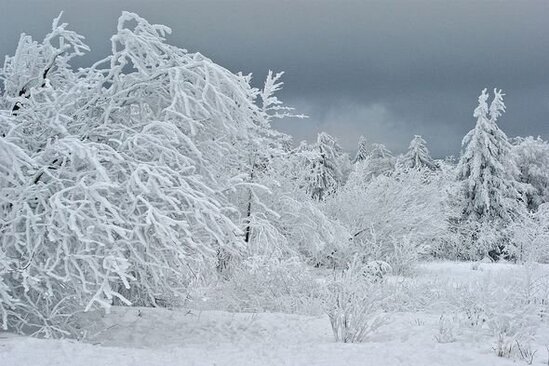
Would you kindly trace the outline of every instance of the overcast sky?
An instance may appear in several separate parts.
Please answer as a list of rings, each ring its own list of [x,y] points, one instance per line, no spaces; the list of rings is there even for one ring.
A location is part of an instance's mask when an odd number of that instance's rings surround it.
[[[285,87],[279,98],[311,117],[307,120],[278,121],[275,126],[293,135],[296,140],[313,140],[317,132],[324,130],[337,137],[345,149],[353,151],[359,135],[365,135],[369,141],[383,143],[396,152],[404,151],[414,134],[421,134],[428,142],[433,155],[439,156],[459,153],[462,136],[475,125],[472,113],[481,89],[498,87],[505,91],[508,111],[500,120],[500,125],[509,136],[526,135],[549,137],[549,1],[377,1],[256,1],[112,0],[0,0],[0,57],[13,54],[20,33],[24,32],[38,39],[46,34],[54,17],[64,9],[63,20],[71,24],[71,28],[86,36],[93,54],[81,62],[85,64],[105,55],[110,51],[110,39],[122,10],[134,11],[152,22],[170,26],[173,31],[169,42],[193,51],[198,51],[233,71],[253,72],[257,81],[263,79],[268,70],[285,71]]]

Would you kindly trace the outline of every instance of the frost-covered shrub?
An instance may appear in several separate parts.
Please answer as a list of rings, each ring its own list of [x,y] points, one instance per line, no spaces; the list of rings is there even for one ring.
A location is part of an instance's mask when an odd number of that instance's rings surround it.
[[[214,246],[216,237],[210,226],[219,225],[224,218],[219,214],[218,219],[207,224],[212,219],[206,215],[218,212],[219,203],[207,197],[199,195],[201,184],[199,177],[193,175],[185,176],[163,165],[149,166],[143,162],[136,163],[105,145],[64,138],[52,144],[34,158],[34,162],[59,160],[60,166],[42,175],[39,182],[32,183],[34,174],[27,176],[28,182],[10,196],[13,203],[7,214],[1,242],[3,252],[15,262],[3,279],[9,283],[11,295],[18,300],[14,309],[8,310],[16,327],[56,327],[56,320],[51,318],[54,307],[59,314],[72,314],[76,309],[87,310],[99,306],[108,308],[115,298],[125,304],[151,305],[161,298],[183,294],[192,272],[199,273],[206,268],[215,265]],[[194,206],[204,214],[186,217],[181,213],[173,212],[170,206],[179,201],[182,208]],[[20,324],[17,320],[21,316],[19,312],[27,313]],[[217,237],[224,237],[223,231],[218,231]],[[231,227],[230,222],[225,218],[227,227]],[[61,310],[61,303],[68,308]]]
[[[204,294],[195,294],[197,298],[204,297],[212,299],[210,305],[207,301],[199,306],[242,312],[257,312],[266,311],[317,315],[322,313],[322,301],[324,294],[324,284],[316,278],[309,267],[296,257],[285,259],[280,259],[275,257],[253,256],[242,261],[239,266],[234,268],[228,279],[219,283],[216,287],[203,290]]]
[[[277,224],[280,230],[284,234],[292,248],[310,265],[330,267],[341,267],[344,260],[347,248],[349,235],[345,227],[338,222],[327,217],[317,205],[308,200],[298,200],[290,196],[286,196],[281,198],[275,205],[281,216]]]
[[[25,331],[36,331],[49,336],[66,332],[75,313],[97,307],[108,308],[112,304],[157,305],[176,300],[185,294],[190,283],[215,272],[221,258],[238,256],[243,250],[241,216],[230,195],[243,187],[244,156],[251,141],[269,141],[269,109],[258,104],[259,90],[250,87],[250,77],[232,73],[203,56],[166,44],[164,36],[171,31],[166,27],[149,23],[135,14],[124,12],[119,20],[116,33],[112,38],[112,55],[88,68],[74,70],[68,62],[87,49],[80,36],[54,21],[52,31],[41,44],[23,35],[14,57],[8,57],[1,73],[4,84],[0,115],[0,309],[2,327]],[[256,225],[270,226],[269,219]]]
[[[391,269],[392,273],[400,275],[408,275],[412,273],[415,265],[421,257],[427,255],[427,250],[410,241],[409,237],[405,236],[399,239],[392,237],[385,240],[380,240],[375,233],[371,233],[371,239],[365,240],[362,245],[368,248],[366,252],[362,252],[363,261],[369,258],[383,258],[383,262],[387,263]]]
[[[270,217],[271,233],[279,235],[278,240],[260,239],[261,231],[251,226],[250,255],[274,255],[287,258],[294,256],[299,256],[309,265],[330,267],[340,266],[349,242],[349,234],[347,229],[338,221],[327,216],[307,191],[308,179],[304,172],[308,164],[307,157],[309,153],[298,148],[285,151],[272,158],[264,169],[256,174],[255,179],[256,183],[266,188],[262,190],[255,190],[251,207],[251,217],[265,218]],[[262,232],[267,233],[266,226]]]
[[[360,260],[356,257],[351,263],[348,269],[334,274],[334,279],[327,286],[327,293],[325,301],[325,310],[329,317],[335,339],[339,342],[350,343],[364,342],[368,336],[387,321],[387,316],[383,308],[387,300],[387,293],[384,289],[384,282],[374,281],[364,277],[362,272],[363,266]]]
[[[363,266],[362,273],[365,278],[373,282],[382,281],[386,276],[388,274],[392,272],[392,268],[386,261],[374,260],[376,261],[371,261],[367,263]]]
[[[451,343],[456,340],[454,332],[456,327],[455,320],[451,317],[441,315],[439,319],[438,333],[435,336],[436,341],[439,343]]]
[[[532,350],[531,342],[533,339],[532,335],[517,333],[518,334],[509,333],[507,329],[503,329],[503,331],[497,334],[496,339],[492,348],[497,357],[520,359],[524,361],[529,365],[531,365],[536,351]]]
[[[527,185],[526,195],[526,202],[530,210],[536,210],[541,204],[549,202],[549,143],[543,140],[539,137],[535,138],[531,136],[524,138],[518,138],[514,139],[511,151],[513,160],[520,172],[519,180]]]
[[[529,342],[527,344],[526,342],[522,343],[517,340],[515,342],[517,346],[518,353],[521,359],[528,365],[532,365],[535,355],[537,352],[537,350],[534,350]]]
[[[524,213],[521,218],[512,223],[509,228],[510,235],[512,239],[511,244],[508,249],[510,255],[518,261],[522,263],[532,262],[545,263],[549,263],[549,203],[544,203],[539,206],[536,212]]]
[[[382,260],[388,262],[396,273],[406,272],[420,256],[426,254],[448,234],[448,217],[452,211],[446,204],[446,194],[437,175],[425,170],[411,170],[411,171],[395,173],[390,176],[381,175],[370,181],[365,181],[360,174],[351,174],[348,183],[342,190],[326,201],[324,209],[330,218],[339,220],[351,233],[348,252],[351,256],[357,253],[366,262],[373,260]]]
[[[510,236],[512,234],[509,227],[489,222],[484,222],[473,220],[468,220],[460,223],[455,236],[460,242],[459,251],[457,258],[463,260],[480,260],[484,259],[494,261],[501,259],[513,259],[510,251],[512,243]]]
[[[519,356],[517,342],[524,346],[531,342],[538,328],[545,325],[547,321],[546,315],[548,310],[547,299],[549,292],[549,285],[545,274],[534,267],[518,268],[511,271],[504,271],[497,275],[490,272],[484,272],[480,278],[475,281],[468,282],[448,287],[446,291],[445,300],[453,307],[453,311],[460,316],[462,326],[490,337],[490,341],[496,354],[501,357],[514,357]]]

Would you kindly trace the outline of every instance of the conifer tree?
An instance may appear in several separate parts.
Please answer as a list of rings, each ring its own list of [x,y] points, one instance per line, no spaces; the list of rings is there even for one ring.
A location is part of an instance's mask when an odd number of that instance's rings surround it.
[[[341,154],[341,148],[333,137],[324,132],[318,133],[317,141],[314,147],[316,155],[312,162],[308,190],[311,196],[315,199],[320,201],[330,194],[336,191],[342,181],[342,174],[338,165],[338,161]]]
[[[489,95],[484,88],[479,98],[479,105],[474,112],[477,122],[475,128],[466,135],[463,140],[464,151],[458,166],[458,179],[464,182],[463,190],[466,199],[463,213],[465,217],[480,220],[500,220],[507,221],[511,219],[512,203],[520,199],[520,193],[513,173],[517,173],[514,165],[509,163],[511,146],[506,135],[496,124],[497,120],[505,110],[502,91],[494,90],[494,98],[489,108],[487,102]]]
[[[506,242],[504,230],[517,214],[521,208],[521,186],[515,179],[518,173],[516,168],[510,159],[511,145],[506,135],[496,124],[497,120],[505,111],[505,107],[501,90],[494,89],[494,99],[488,107],[489,94],[484,89],[478,99],[479,105],[474,111],[474,116],[477,120],[476,125],[464,138],[462,143],[464,150],[457,168],[457,179],[462,182],[462,198],[463,202],[462,223],[470,228],[472,251],[479,255],[488,254],[496,259],[505,250]]]
[[[376,177],[384,174],[388,174],[394,170],[395,164],[395,159],[391,151],[386,148],[384,144],[373,143],[367,160],[367,169],[369,177]]]
[[[364,136],[360,136],[359,139],[357,152],[353,160],[353,164],[359,162],[366,160],[368,156],[368,150],[366,138]]]
[[[408,151],[402,158],[402,165],[407,169],[424,169],[437,170],[438,168],[435,162],[430,155],[426,145],[426,141],[419,135],[415,135],[415,136],[410,143]]]

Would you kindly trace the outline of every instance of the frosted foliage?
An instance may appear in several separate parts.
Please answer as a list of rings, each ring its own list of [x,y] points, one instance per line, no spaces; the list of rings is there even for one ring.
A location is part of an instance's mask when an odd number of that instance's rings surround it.
[[[448,228],[448,218],[452,211],[447,205],[446,194],[442,185],[443,181],[437,177],[418,171],[413,170],[409,172],[392,176],[380,176],[367,183],[360,175],[352,175],[344,188],[326,202],[326,210],[331,218],[336,218],[350,230],[352,240],[348,242],[349,250],[368,260],[386,260],[396,269],[405,262],[418,260],[418,256],[429,251],[431,247],[446,235]]]
[[[269,119],[286,111],[271,94],[278,89],[278,75],[269,74],[264,94],[249,85],[250,77],[232,73],[203,56],[166,44],[164,36],[171,31],[165,26],[151,24],[135,14],[124,12],[119,20],[116,33],[112,38],[112,55],[88,68],[74,71],[66,61],[88,48],[80,42],[83,38],[55,22],[52,32],[41,44],[23,36],[15,56],[7,59],[2,75],[5,85],[0,116],[0,199],[1,235],[0,242],[0,310],[3,328],[38,331],[48,336],[75,330],[70,327],[72,316],[77,312],[98,307],[108,308],[113,303],[150,305],[176,302],[193,280],[212,274],[218,264],[219,253],[240,253],[243,247],[239,214],[230,199],[246,181],[241,175],[247,162],[242,157],[252,138],[269,139]],[[49,70],[43,83],[29,81],[39,80],[45,67]],[[265,216],[262,225],[273,225]],[[17,96],[23,86],[27,92]]]
[[[515,163],[520,172],[520,182],[527,184],[526,198],[528,206],[531,210],[536,210],[539,205],[549,202],[549,143],[539,138],[528,137],[526,138],[517,138],[512,148],[512,156]]]
[[[236,309],[301,310],[325,302],[338,338],[357,341],[379,325],[378,316],[397,301],[376,302],[394,282],[383,277],[390,268],[392,275],[406,275],[426,256],[466,259],[488,256],[520,261],[549,262],[549,144],[539,138],[518,138],[511,144],[496,124],[505,111],[502,91],[494,90],[493,101],[484,89],[474,112],[476,125],[464,138],[460,162],[432,160],[423,137],[415,136],[405,154],[396,159],[382,143],[369,145],[362,136],[352,162],[333,137],[322,131],[314,144],[293,145],[290,137],[271,128],[273,120],[289,117],[303,118],[277,99],[283,73],[268,72],[262,89],[251,86],[252,76],[232,73],[204,56],[168,44],[169,27],[150,23],[134,13],[122,12],[111,40],[111,54],[88,67],[76,68],[73,59],[89,50],[82,37],[55,18],[51,30],[41,42],[22,34],[14,56],[7,57],[0,73],[2,85],[0,100],[0,327],[5,330],[48,337],[86,335],[81,313],[96,310],[101,314],[117,306],[174,306],[198,304],[207,298],[209,304],[233,303]],[[347,268],[348,277],[330,284],[327,269]],[[407,306],[417,300],[412,295],[401,302]]]
[[[269,124],[273,119],[290,117],[295,118],[306,118],[306,116],[293,114],[293,108],[283,106],[274,93],[280,90],[283,83],[279,81],[282,73],[274,74],[269,70],[263,89],[259,93],[259,100],[263,117],[265,122],[251,130],[246,144],[242,145],[235,155],[240,164],[233,166],[232,174],[235,175],[235,187],[229,195],[230,202],[234,203],[240,216],[239,225],[244,232],[245,249],[246,255],[256,256],[263,255],[282,257],[295,256],[295,249],[289,245],[289,238],[286,231],[281,228],[281,223],[287,218],[279,214],[279,209],[283,209],[280,204],[289,194],[286,186],[281,186],[276,179],[287,166],[281,166],[280,162],[288,160],[291,143],[290,137],[269,128]]]
[[[287,196],[282,199],[279,203],[279,211],[281,214],[280,230],[285,234],[292,246],[303,258],[308,263],[314,265],[337,265],[339,260],[337,253],[346,250],[345,244],[349,237],[347,229],[336,220],[331,220],[314,202],[297,200]]]
[[[27,96],[30,92],[31,88],[40,86],[44,84],[47,78],[51,80],[52,76],[49,72],[57,65],[66,65],[69,60],[76,56],[83,55],[85,51],[89,51],[89,49],[83,42],[84,37],[72,31],[65,29],[69,25],[65,23],[59,24],[60,16],[52,22],[52,32],[46,35],[42,43],[34,42],[29,35],[22,34],[19,41],[15,55],[12,57],[6,57],[1,77],[4,81],[5,97],[8,97],[8,102],[15,102],[17,98]],[[65,73],[61,76],[65,77],[69,74]]]
[[[402,164],[404,168],[411,169],[424,169],[437,170],[436,164],[430,155],[426,145],[426,141],[419,135],[415,135],[414,139],[410,143],[407,153],[402,157]]]
[[[479,104],[474,112],[474,116],[477,120],[475,128],[464,137],[463,142],[464,151],[458,166],[458,180],[463,181],[464,207],[464,217],[483,221],[503,220],[505,222],[511,220],[516,205],[520,200],[519,186],[514,178],[517,174],[516,168],[510,160],[511,146],[504,132],[500,130],[496,123],[497,119],[505,110],[502,91],[494,90],[494,98],[489,108],[487,103],[489,96],[485,89],[479,97]]]
[[[248,252],[252,255],[266,255],[282,257],[300,256],[304,261],[313,264],[333,264],[333,253],[341,247],[348,239],[349,235],[346,229],[335,220],[329,219],[310,195],[307,190],[309,178],[305,173],[310,165],[310,158],[317,156],[315,152],[302,146],[273,157],[264,169],[256,170],[255,183],[265,189],[252,189],[252,207],[250,216],[252,220],[250,240],[248,244]]]
[[[512,239],[512,244],[508,250],[512,256],[521,262],[532,262],[549,263],[549,203],[542,203],[535,212],[529,212],[523,215],[520,220],[517,220],[511,224],[510,230]]]
[[[355,162],[351,175],[358,176],[365,181],[369,181],[374,178],[381,175],[389,175],[394,171],[395,165],[395,159],[390,151],[382,144],[373,144],[365,160]]]
[[[274,95],[281,90],[284,83],[280,81],[281,78],[285,72],[281,72],[274,74],[270,69],[265,81],[263,89],[260,91],[259,96],[261,102],[261,106],[264,112],[268,115],[269,119],[278,118],[278,119],[287,117],[300,118],[306,118],[306,115],[298,115],[293,113],[294,108],[286,106]]]

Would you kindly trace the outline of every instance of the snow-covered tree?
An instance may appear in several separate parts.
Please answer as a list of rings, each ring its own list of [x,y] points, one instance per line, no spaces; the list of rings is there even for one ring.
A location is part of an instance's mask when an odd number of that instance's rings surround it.
[[[370,152],[367,159],[368,165],[368,169],[372,176],[376,177],[376,176],[388,174],[394,169],[395,163],[395,159],[391,151],[386,148],[383,144],[374,143],[371,146]]]
[[[280,80],[283,73],[274,74],[269,70],[263,89],[259,93],[259,102],[264,118],[267,123],[263,128],[259,128],[252,132],[248,144],[244,147],[242,160],[249,163],[243,165],[246,176],[239,187],[244,188],[244,199],[240,199],[236,206],[241,206],[244,235],[244,240],[248,247],[248,254],[266,253],[273,250],[284,251],[286,239],[273,223],[281,218],[273,208],[271,196],[275,181],[272,175],[276,176],[274,160],[279,160],[288,156],[288,151],[291,144],[290,137],[286,135],[271,129],[270,124],[273,119],[290,118],[307,118],[303,115],[297,115],[292,112],[293,108],[285,106],[274,94],[281,89],[283,84]]]
[[[479,105],[474,112],[474,116],[477,120],[476,125],[464,138],[462,143],[464,148],[458,167],[458,179],[463,181],[463,193],[466,199],[464,210],[464,216],[473,218],[477,220],[502,220],[507,221],[511,219],[514,205],[521,197],[519,187],[514,178],[516,171],[516,167],[510,161],[511,144],[504,132],[500,130],[496,123],[497,120],[505,110],[502,91],[494,90],[494,98],[489,108],[487,102],[489,96],[485,88],[479,98]]]
[[[437,170],[438,168],[435,162],[431,157],[428,150],[426,145],[426,141],[419,135],[415,135],[410,144],[407,153],[402,156],[401,162],[400,162],[405,169],[422,169]]]
[[[352,171],[350,174],[349,179],[357,179],[364,180],[365,182],[369,181],[378,176],[383,175],[389,175],[394,171],[396,160],[390,151],[382,144],[373,143],[365,160],[355,162]]]
[[[549,201],[549,143],[541,139],[540,137],[536,138],[530,136],[525,138],[517,138],[512,148],[512,155],[515,163],[520,172],[519,181],[527,185],[525,195],[529,210],[537,210],[538,206]]]
[[[482,237],[481,228],[487,223],[492,227],[509,223],[520,208],[521,200],[521,188],[515,178],[518,174],[517,170],[511,159],[511,145],[504,132],[500,130],[496,123],[498,119],[505,110],[502,92],[495,89],[493,102],[488,106],[489,95],[484,88],[478,99],[479,104],[474,112],[474,116],[477,120],[476,125],[464,138],[462,142],[464,149],[457,168],[457,178],[462,182],[463,212],[462,219],[471,224],[472,242],[479,242],[478,238]],[[488,240],[482,248],[478,248],[479,254],[486,253],[491,250],[502,251],[505,239]]]
[[[293,150],[286,155],[280,156],[272,160],[267,171],[259,176],[257,182],[269,188],[270,193],[261,195],[262,204],[278,214],[277,219],[272,221],[273,226],[281,236],[276,242],[264,236],[263,238],[258,237],[254,244],[257,249],[255,253],[262,251],[266,254],[273,253],[274,246],[279,257],[298,256],[305,262],[314,265],[330,265],[334,263],[334,253],[341,250],[349,236],[345,228],[335,220],[328,218],[322,211],[316,198],[311,197],[303,184],[308,182],[308,178],[304,176],[304,172],[309,166],[308,162],[300,153]],[[259,234],[260,230],[254,231]]]
[[[339,163],[341,152],[341,148],[333,137],[324,132],[318,134],[316,145],[313,145],[313,151],[315,155],[311,162],[310,172],[308,174],[309,183],[308,184],[308,191],[313,198],[320,201],[336,191],[343,181],[343,174],[340,168]]]
[[[369,152],[366,138],[364,136],[360,136],[359,139],[357,148],[357,152],[353,160],[353,164],[359,162],[366,160],[368,156],[368,152]]]
[[[150,23],[133,13],[124,12],[118,21],[117,32],[111,39],[113,54],[87,68],[74,70],[69,60],[87,49],[81,37],[55,20],[50,34],[40,43],[23,36],[14,57],[8,57],[1,72],[4,88],[0,103],[0,219],[0,319],[4,328],[34,330],[50,335],[71,331],[69,323],[78,312],[99,307],[107,308],[113,303],[155,305],[176,301],[193,281],[215,273],[220,252],[238,254],[244,249],[241,215],[232,198],[232,194],[254,183],[246,180],[250,169],[249,150],[253,140],[276,145],[269,122],[271,113],[285,113],[279,103],[266,93],[267,102],[259,103],[260,91],[250,85],[250,76],[234,74],[198,53],[190,53],[166,43],[164,37],[171,31],[167,27]],[[276,89],[276,77],[271,77],[271,89]]]

